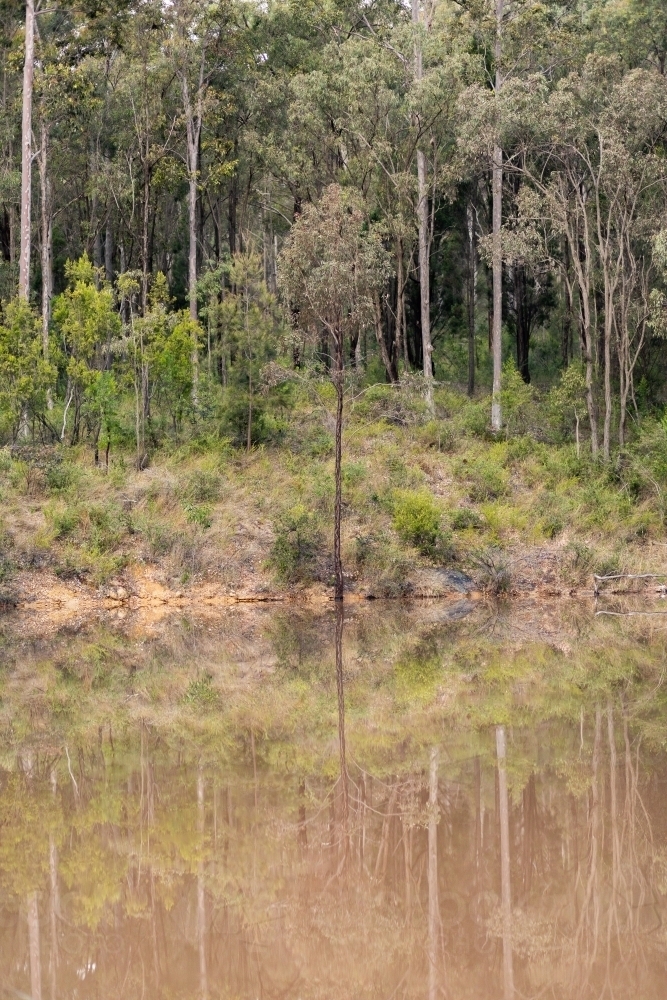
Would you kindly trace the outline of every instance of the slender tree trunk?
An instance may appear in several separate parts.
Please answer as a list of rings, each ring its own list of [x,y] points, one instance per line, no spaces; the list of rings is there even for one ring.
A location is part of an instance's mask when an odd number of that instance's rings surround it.
[[[468,299],[467,303],[468,333],[468,383],[467,390],[470,397],[474,396],[475,384],[475,341],[477,266],[477,262],[474,238],[474,209],[471,201],[469,201],[467,207],[468,255],[469,268],[468,273]]]
[[[418,148],[417,155],[418,202],[417,206],[418,228],[418,251],[420,294],[420,309],[423,370],[426,389],[426,401],[429,409],[433,409],[433,380],[432,347],[430,322],[430,241],[428,191],[426,159],[424,153]],[[415,82],[421,82],[423,74],[421,43],[417,40],[415,44],[414,63],[414,74]],[[412,23],[418,25],[420,21],[419,0],[412,0]]]
[[[503,970],[504,1000],[514,1000],[514,984],[512,938],[511,870],[509,822],[509,800],[506,769],[506,735],[504,726],[496,726],[496,743],[498,766],[498,780],[501,866],[501,897],[503,944]]]
[[[21,194],[20,246],[19,269],[19,297],[27,301],[29,297],[31,241],[31,201],[32,157],[32,97],[33,93],[35,17],[34,0],[26,0],[25,33],[25,48],[22,105],[22,149]]]
[[[382,318],[382,311],[379,293],[376,289],[373,294],[374,320],[376,338],[387,379],[391,383],[396,383],[398,378],[395,364],[395,360],[390,357],[386,343]]]
[[[335,368],[334,377],[337,401],[335,435],[335,495],[334,518],[334,574],[335,580],[334,595],[335,601],[342,601],[344,594],[344,585],[341,554],[341,523],[342,501],[341,467],[342,463],[343,386],[343,338],[342,331],[339,327],[334,333]]]
[[[149,152],[147,148],[146,153],[146,160],[144,164],[143,195],[142,243],[142,277],[141,300],[142,316],[146,315],[148,308],[149,259],[149,225],[150,203],[150,171],[148,163],[148,158]]]
[[[105,267],[105,278],[108,284],[113,284],[114,278],[114,270],[113,261],[114,255],[113,232],[111,213],[109,210],[107,217],[105,235],[105,245],[104,249]]]
[[[40,149],[39,162],[41,209],[41,225],[42,235],[41,244],[42,292],[42,341],[44,358],[48,360],[49,352],[49,330],[51,311],[51,302],[53,282],[52,275],[52,223],[50,181],[48,174],[48,132],[46,123],[43,118],[40,124]]]
[[[502,429],[501,395],[502,361],[502,246],[501,241],[502,209],[503,157],[502,148],[496,143],[493,150],[492,189],[492,232],[493,236],[492,259],[493,287],[493,319],[492,342],[493,366],[492,408],[492,430],[497,433]],[[498,100],[502,84],[501,64],[502,48],[502,31],[504,0],[496,0],[495,81],[495,93]]]
[[[613,308],[612,293],[610,289],[605,295],[604,344],[604,387],[605,409],[603,429],[603,455],[605,463],[610,460],[611,426],[612,410],[613,406],[611,380],[611,345],[613,330]]]

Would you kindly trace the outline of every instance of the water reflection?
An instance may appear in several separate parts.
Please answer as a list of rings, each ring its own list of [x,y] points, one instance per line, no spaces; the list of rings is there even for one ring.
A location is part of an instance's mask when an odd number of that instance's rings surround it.
[[[641,722],[647,694],[616,682],[597,688],[579,718],[548,718],[544,706],[509,723],[485,695],[473,726],[462,717],[423,732],[423,745],[406,756],[404,744],[384,741],[384,766],[367,766],[363,748],[385,740],[351,678],[354,657],[344,644],[342,608],[327,634],[333,654],[323,692],[338,720],[333,730],[317,722],[295,729],[291,749],[277,752],[271,734],[239,719],[235,741],[212,754],[182,733],[171,741],[147,720],[129,723],[123,735],[102,729],[76,746],[28,733],[0,772],[0,980],[15,996],[88,997],[361,998],[515,997],[598,998],[663,997],[667,942],[666,763],[664,751]]]

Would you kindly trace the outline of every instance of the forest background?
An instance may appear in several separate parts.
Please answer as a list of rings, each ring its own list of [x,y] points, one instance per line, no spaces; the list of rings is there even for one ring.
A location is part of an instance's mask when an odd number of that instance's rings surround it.
[[[350,581],[366,575],[380,594],[403,593],[409,561],[474,566],[496,587],[509,587],[508,552],[521,543],[554,544],[569,575],[618,569],[664,535],[667,435],[664,417],[667,315],[667,11],[660,0],[461,0],[304,3],[40,3],[2,4],[0,148],[0,436],[3,441],[3,573],[48,564],[60,574],[106,582],[134,560],[165,563],[167,577],[184,582],[227,566],[229,584],[268,570],[285,583],[331,581],[342,594],[344,562]],[[332,517],[342,528],[332,564],[325,539]]]

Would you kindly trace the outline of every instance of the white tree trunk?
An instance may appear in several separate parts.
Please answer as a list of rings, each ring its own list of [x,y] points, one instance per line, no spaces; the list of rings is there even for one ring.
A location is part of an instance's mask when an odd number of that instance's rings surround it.
[[[493,237],[492,260],[493,290],[493,317],[492,340],[493,368],[492,408],[492,431],[499,432],[502,426],[501,395],[502,360],[502,247],[501,242],[502,208],[503,155],[500,146],[496,144],[493,151],[492,184],[492,229]],[[500,64],[501,58],[503,6],[505,0],[496,0],[496,31],[495,54],[496,70],[495,87],[496,99],[499,98],[502,82]]]
[[[39,164],[41,207],[41,228],[42,232],[41,247],[42,287],[42,329],[43,351],[46,360],[49,354],[49,330],[53,281],[52,276],[52,224],[50,182],[48,175],[48,130],[44,119],[40,124],[40,147]]]
[[[27,301],[29,297],[31,238],[31,172],[32,150],[32,101],[34,70],[34,51],[35,17],[34,0],[27,0],[26,5],[24,74],[23,78],[22,137],[21,209],[19,275],[19,297]]]
[[[426,400],[429,408],[433,408],[433,385],[432,346],[430,324],[430,280],[429,267],[430,245],[428,193],[426,159],[423,151],[417,150],[418,203],[417,207],[418,225],[418,248],[420,295],[420,310],[422,341],[423,369],[426,387]],[[416,82],[421,82],[423,74],[421,44],[417,41],[415,45],[414,68],[414,77]],[[420,20],[419,0],[412,0],[412,21],[416,26]]]

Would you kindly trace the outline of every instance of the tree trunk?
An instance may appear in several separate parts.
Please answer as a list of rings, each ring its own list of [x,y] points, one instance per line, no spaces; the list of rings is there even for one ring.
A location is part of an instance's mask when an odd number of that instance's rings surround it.
[[[517,351],[517,368],[525,383],[530,384],[529,357],[530,329],[530,319],[527,298],[527,284],[524,264],[516,264],[513,269],[514,300],[516,327]]]
[[[470,397],[474,396],[475,382],[475,341],[477,266],[476,252],[474,238],[474,209],[471,201],[469,201],[467,207],[468,255],[468,278],[467,301],[468,336],[468,381],[467,390]]]
[[[105,262],[105,278],[108,284],[112,285],[114,280],[114,274],[113,259],[114,253],[112,220],[110,210],[107,216],[105,236],[104,256]]]
[[[430,324],[430,249],[429,214],[426,157],[423,152],[418,148],[417,156],[418,202],[417,206],[418,228],[418,248],[420,299],[420,307],[423,371],[426,389],[426,401],[429,409],[433,409],[433,379],[432,348]],[[423,72],[421,43],[417,40],[415,44],[414,63],[414,77],[417,84],[422,80]],[[412,22],[417,26],[420,21],[419,0],[412,0]]]
[[[32,129],[32,103],[34,68],[34,51],[35,17],[34,0],[26,0],[25,35],[25,49],[22,106],[22,148],[21,193],[20,247],[19,270],[19,297],[27,301],[29,297],[31,242],[31,199]]]
[[[502,246],[501,241],[502,207],[503,157],[502,148],[496,143],[493,150],[492,189],[492,231],[493,237],[492,260],[493,284],[493,319],[492,342],[493,366],[492,408],[492,430],[497,433],[502,429],[501,395],[502,361]],[[495,93],[498,100],[502,84],[501,64],[502,44],[502,28],[504,0],[496,0],[495,79]]]
[[[390,357],[385,340],[382,318],[382,311],[379,293],[375,290],[373,294],[374,320],[376,338],[380,352],[381,359],[386,372],[387,380],[392,384],[397,382],[398,378],[395,361],[395,358]]]
[[[48,130],[45,122],[42,118],[40,125],[40,148],[39,163],[41,208],[41,228],[42,232],[41,245],[42,293],[42,341],[44,358],[48,360],[49,352],[49,330],[51,311],[51,302],[53,282],[52,273],[52,223],[50,181],[48,175]]]
[[[506,769],[506,735],[504,726],[496,726],[496,743],[498,767],[498,780],[501,866],[501,899],[503,950],[503,970],[504,1000],[514,1000],[514,987],[512,935],[511,870],[509,821],[509,800]]]
[[[605,290],[604,344],[603,356],[604,360],[604,390],[605,408],[603,430],[603,455],[605,463],[610,460],[611,426],[612,409],[611,366],[611,344],[613,329],[613,300],[611,290]]]
[[[342,331],[339,327],[334,333],[335,366],[334,377],[337,401],[335,435],[335,496],[334,519],[334,574],[335,580],[334,597],[336,601],[342,601],[344,594],[344,586],[341,556],[341,526],[342,492],[341,478],[342,450],[343,396],[343,338]]]

